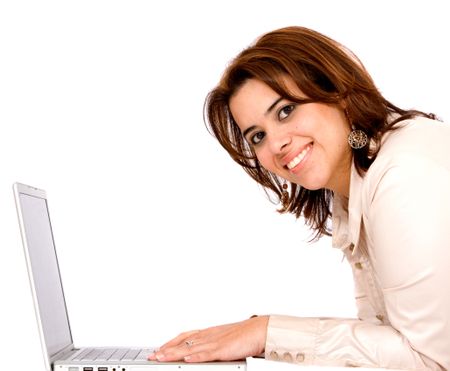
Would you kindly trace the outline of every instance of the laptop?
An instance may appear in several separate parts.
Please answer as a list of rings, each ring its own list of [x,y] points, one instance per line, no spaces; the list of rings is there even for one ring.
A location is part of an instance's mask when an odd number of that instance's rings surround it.
[[[211,370],[218,371],[246,371],[246,361],[229,362],[187,363],[180,362],[162,363],[148,361],[147,358],[154,348],[133,348],[121,347],[79,348],[74,346],[55,247],[47,200],[45,191],[37,188],[18,183],[13,187],[28,271],[40,336],[46,371],[127,371],[168,370],[205,371]]]

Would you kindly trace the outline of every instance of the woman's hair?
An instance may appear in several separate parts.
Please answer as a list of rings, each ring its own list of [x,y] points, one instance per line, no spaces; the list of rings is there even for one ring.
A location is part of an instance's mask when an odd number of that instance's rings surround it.
[[[333,192],[327,189],[309,190],[291,182],[289,197],[283,197],[283,180],[261,166],[252,148],[245,140],[231,113],[229,106],[230,99],[248,79],[256,79],[263,82],[285,99],[299,103],[318,102],[340,106],[344,101],[347,118],[354,129],[364,130],[372,144],[357,150],[352,150],[354,164],[359,174],[363,175],[377,156],[383,134],[394,129],[394,125],[400,121],[419,115],[434,118],[432,114],[428,115],[414,110],[402,110],[383,98],[359,59],[341,44],[315,31],[301,27],[288,27],[268,33],[259,38],[255,44],[242,51],[230,64],[225,71],[218,85],[207,96],[204,109],[205,121],[209,130],[237,163],[268,192],[273,191],[283,203],[283,207],[279,212],[290,212],[299,217],[303,215],[307,223],[313,230],[317,239],[324,235],[331,235],[326,222],[331,215],[331,203]],[[286,85],[286,77],[290,78],[308,98],[303,98],[293,95]],[[395,113],[399,116],[394,120],[388,121],[388,116]]]

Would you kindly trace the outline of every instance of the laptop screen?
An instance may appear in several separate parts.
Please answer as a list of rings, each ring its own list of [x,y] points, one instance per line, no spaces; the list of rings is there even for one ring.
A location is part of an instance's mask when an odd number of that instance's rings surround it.
[[[51,226],[46,199],[22,193],[19,194],[20,205],[22,213],[24,230],[28,248],[29,260],[31,267],[42,330],[47,350],[49,356],[53,355],[64,348],[72,344],[72,340],[61,280],[59,270]]]

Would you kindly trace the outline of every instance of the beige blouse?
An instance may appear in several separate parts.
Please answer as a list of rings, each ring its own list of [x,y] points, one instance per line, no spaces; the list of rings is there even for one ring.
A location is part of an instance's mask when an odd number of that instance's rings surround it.
[[[333,246],[342,250],[352,268],[355,284],[355,296],[359,319],[323,318],[303,318],[275,315],[270,316],[264,357],[273,360],[281,360],[307,365],[378,367],[413,370],[433,370],[450,369],[450,124],[422,118],[402,122],[402,128],[386,134],[377,158],[362,179],[352,168],[349,201],[336,196],[333,205]]]

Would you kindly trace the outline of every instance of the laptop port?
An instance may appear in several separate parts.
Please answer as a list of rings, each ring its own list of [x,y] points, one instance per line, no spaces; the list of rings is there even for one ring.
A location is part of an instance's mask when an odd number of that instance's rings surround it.
[[[100,371],[108,371],[108,367],[98,367],[97,370]]]
[[[83,371],[93,371],[93,367],[83,367]]]

